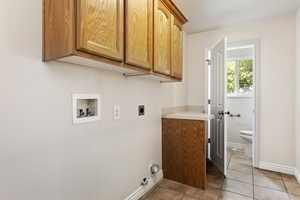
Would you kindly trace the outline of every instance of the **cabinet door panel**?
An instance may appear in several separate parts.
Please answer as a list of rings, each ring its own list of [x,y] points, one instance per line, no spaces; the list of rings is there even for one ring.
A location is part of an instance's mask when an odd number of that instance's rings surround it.
[[[162,74],[169,75],[170,75],[171,63],[171,13],[165,5],[159,0],[155,0],[155,32],[154,55],[154,71]]]
[[[127,0],[126,3],[126,63],[138,66],[144,68],[148,69],[152,69],[153,63],[153,0]]]
[[[205,160],[206,162],[205,139],[205,129],[203,121],[186,120],[182,120],[182,133],[183,137],[182,137],[183,167],[183,183],[196,187],[201,187],[205,186],[206,171],[206,167]]]
[[[162,148],[163,156],[162,154],[164,177],[174,181],[181,182],[183,181],[182,174],[182,167],[183,169],[182,160],[182,144],[181,125],[180,120],[172,119],[163,119],[163,126],[162,124],[163,129],[162,134],[163,134],[162,139]]]
[[[123,0],[77,0],[77,9],[78,13],[77,18],[77,49],[81,50],[86,51],[93,54],[111,58],[118,60],[123,60],[123,54],[124,20],[124,9]]]
[[[172,49],[171,70],[172,76],[179,79],[182,79],[182,70],[183,56],[183,52],[182,48],[183,44],[182,33],[182,26],[178,20],[174,17],[172,17],[172,46],[171,51]]]

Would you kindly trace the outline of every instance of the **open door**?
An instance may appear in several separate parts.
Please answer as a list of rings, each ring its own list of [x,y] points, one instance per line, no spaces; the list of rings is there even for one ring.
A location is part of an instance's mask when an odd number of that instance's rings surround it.
[[[225,64],[226,58],[226,39],[224,39],[215,46],[210,50],[210,86],[210,113],[216,117],[210,122],[210,130],[211,146],[210,151],[211,155],[211,159],[214,165],[225,175],[227,174],[226,162],[227,158],[226,143],[227,134],[225,121],[230,113],[225,111],[226,99],[225,97],[227,88],[226,87],[226,68]]]

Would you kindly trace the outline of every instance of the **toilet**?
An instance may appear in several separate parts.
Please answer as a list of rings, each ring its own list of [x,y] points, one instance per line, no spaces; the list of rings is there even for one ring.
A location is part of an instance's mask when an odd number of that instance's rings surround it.
[[[240,137],[244,140],[246,141],[245,149],[245,153],[248,157],[252,157],[252,147],[253,135],[253,131],[247,130],[240,130]]]

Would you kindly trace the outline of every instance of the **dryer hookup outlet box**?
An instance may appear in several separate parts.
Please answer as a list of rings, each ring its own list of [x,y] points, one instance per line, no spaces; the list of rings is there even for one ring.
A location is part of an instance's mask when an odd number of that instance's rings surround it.
[[[140,116],[144,116],[145,114],[145,106],[143,105],[139,105],[138,108],[138,115]]]

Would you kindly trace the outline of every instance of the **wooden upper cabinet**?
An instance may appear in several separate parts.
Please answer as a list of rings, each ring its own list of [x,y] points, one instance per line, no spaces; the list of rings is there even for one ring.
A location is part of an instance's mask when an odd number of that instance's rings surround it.
[[[140,67],[151,70],[153,66],[153,0],[125,0],[126,7],[126,54],[125,59],[127,64],[131,64]]]
[[[89,53],[122,61],[124,56],[123,43],[124,45],[124,9],[123,0],[77,0],[77,49]]]
[[[167,7],[162,1],[163,0],[155,0],[155,10],[154,12],[155,18],[154,49],[154,72],[155,72],[166,75],[170,75],[171,71],[171,26],[172,16],[170,11]]]
[[[179,20],[174,17],[172,17],[172,40],[171,44],[172,46],[171,48],[172,52],[171,63],[171,73],[172,77],[179,79],[182,79],[183,63],[183,40],[182,25],[179,21]]]
[[[49,61],[54,60],[87,66],[114,70],[124,74],[135,74],[138,72],[142,75],[156,76],[156,79],[163,81],[180,80],[182,75],[182,31],[181,27],[187,20],[184,16],[171,0],[43,0],[43,61]]]

